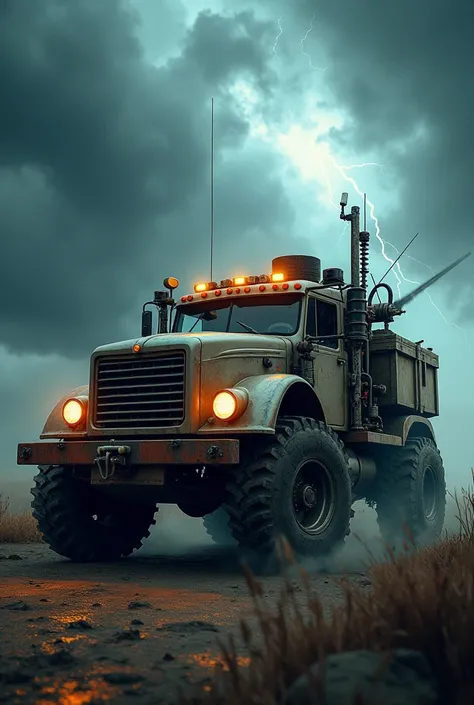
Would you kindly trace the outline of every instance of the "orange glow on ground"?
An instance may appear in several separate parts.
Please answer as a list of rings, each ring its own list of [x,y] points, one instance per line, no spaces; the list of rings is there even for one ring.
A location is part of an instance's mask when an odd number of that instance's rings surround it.
[[[59,680],[50,685],[45,685],[40,689],[36,705],[51,705],[53,696],[55,705],[86,705],[91,702],[95,702],[100,701],[105,702],[110,700],[120,693],[120,689],[115,686],[111,686],[101,679],[97,678],[93,678],[87,681],[87,689],[84,689],[84,685],[73,679],[61,682]]]
[[[222,657],[209,651],[192,654],[187,655],[187,661],[190,663],[195,663],[203,668],[212,669],[219,667],[226,671],[230,670]],[[239,656],[237,659],[240,666],[245,667],[249,666],[250,662],[250,657]]]

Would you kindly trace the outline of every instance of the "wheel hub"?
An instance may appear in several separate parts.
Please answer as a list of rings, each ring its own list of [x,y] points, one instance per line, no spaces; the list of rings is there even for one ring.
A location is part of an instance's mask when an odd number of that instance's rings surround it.
[[[306,533],[313,535],[321,534],[330,522],[334,513],[335,503],[335,495],[333,483],[329,472],[323,463],[315,460],[308,460],[301,465],[296,475],[293,488],[293,510],[296,521],[300,528]]]
[[[314,488],[310,485],[305,485],[302,490],[302,499],[305,507],[309,509],[315,506],[316,502],[316,493]]]

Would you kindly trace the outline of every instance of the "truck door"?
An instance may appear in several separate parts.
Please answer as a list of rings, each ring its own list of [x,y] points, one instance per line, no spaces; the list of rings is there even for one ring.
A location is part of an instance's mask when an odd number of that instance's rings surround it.
[[[341,339],[326,340],[315,347],[314,369],[315,373],[315,388],[324,410],[327,423],[332,427],[343,430],[347,429],[348,410],[347,405],[347,355]],[[336,302],[329,298],[310,296],[308,302],[306,334],[313,336],[337,335],[343,331],[343,312],[342,303]]]

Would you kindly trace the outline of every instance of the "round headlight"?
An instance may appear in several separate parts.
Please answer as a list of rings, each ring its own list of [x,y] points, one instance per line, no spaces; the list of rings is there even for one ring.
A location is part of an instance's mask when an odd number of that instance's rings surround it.
[[[242,414],[248,406],[248,394],[246,390],[238,388],[239,389],[229,389],[219,391],[215,396],[213,402],[213,412],[215,417],[223,421],[234,419]]]
[[[76,399],[70,399],[63,405],[62,415],[65,422],[70,426],[75,426],[84,419],[85,412],[85,408],[83,404],[80,400]]]
[[[220,391],[215,397],[213,403],[213,410],[214,414],[218,419],[227,420],[233,416],[237,408],[237,403],[235,398],[229,391]]]

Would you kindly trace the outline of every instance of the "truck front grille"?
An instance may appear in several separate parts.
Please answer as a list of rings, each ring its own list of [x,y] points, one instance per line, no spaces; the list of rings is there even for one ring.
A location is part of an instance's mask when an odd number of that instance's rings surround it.
[[[96,398],[93,419],[94,426],[98,428],[161,428],[179,426],[183,423],[185,416],[185,352],[177,351],[119,357],[99,358],[96,364]]]

